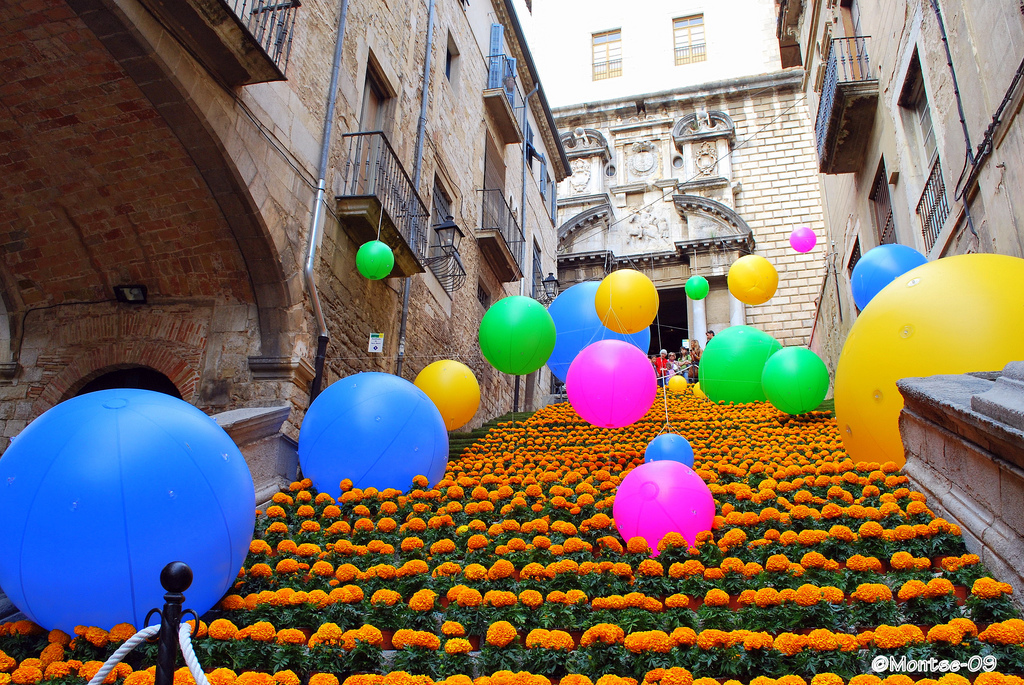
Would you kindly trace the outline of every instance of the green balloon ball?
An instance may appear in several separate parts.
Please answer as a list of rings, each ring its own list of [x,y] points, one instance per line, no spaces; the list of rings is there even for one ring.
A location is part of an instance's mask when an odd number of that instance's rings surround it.
[[[702,276],[691,276],[686,282],[684,287],[687,296],[693,300],[700,300],[705,298],[709,292],[709,284],[706,278]]]
[[[801,414],[817,408],[825,398],[829,385],[829,375],[827,367],[817,354],[805,347],[787,347],[773,354],[764,365],[761,378],[762,388],[769,402],[779,410],[789,414]]]
[[[738,325],[729,327],[718,333],[708,344],[701,358],[699,368],[699,380],[701,388],[710,400],[746,403],[766,400],[761,381],[764,367],[769,358],[782,347],[772,336],[750,326]]]
[[[360,274],[371,280],[379,280],[388,276],[392,271],[394,264],[394,254],[388,245],[378,240],[374,240],[364,243],[359,249],[356,256],[356,267]]]
[[[546,309],[534,299],[523,296],[511,296],[500,300],[489,308],[480,323],[479,338],[482,354],[492,366],[502,372],[515,375],[529,374],[544,366],[553,351],[556,340],[556,330],[554,322]]]

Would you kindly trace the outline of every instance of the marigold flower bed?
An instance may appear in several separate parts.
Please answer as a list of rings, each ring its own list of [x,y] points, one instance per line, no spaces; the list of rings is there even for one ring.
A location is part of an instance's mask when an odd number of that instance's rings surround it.
[[[718,405],[685,393],[667,398],[671,429],[688,437],[695,451],[696,468],[716,498],[715,528],[690,546],[676,533],[660,541],[655,559],[642,539],[621,540],[610,517],[615,488],[666,422],[662,396],[638,424],[613,431],[584,424],[567,404],[551,405],[520,424],[500,424],[449,464],[444,480],[431,490],[420,476],[408,492],[357,490],[345,482],[340,500],[311,489],[308,481],[293,484],[258,516],[256,536],[233,591],[199,624],[193,646],[213,685],[425,685],[442,680],[451,685],[568,685],[738,685],[909,685],[907,675],[870,676],[874,657],[959,659],[995,657],[997,672],[925,673],[944,685],[964,685],[967,675],[981,685],[1024,685],[1024,625],[1009,599],[1011,587],[992,578],[963,544],[958,527],[937,517],[894,464],[853,463],[843,451],[834,420],[825,412],[790,418],[766,404]],[[134,630],[131,626],[79,628],[74,637],[21,622],[0,626],[0,685],[82,685]],[[107,683],[152,685],[155,649],[148,646],[112,673]],[[184,668],[175,675],[176,685],[194,682]]]

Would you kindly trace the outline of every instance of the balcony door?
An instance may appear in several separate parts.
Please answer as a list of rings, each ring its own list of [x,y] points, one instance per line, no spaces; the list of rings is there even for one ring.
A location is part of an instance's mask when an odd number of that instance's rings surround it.
[[[383,154],[384,136],[382,135],[360,136],[355,139],[354,157],[357,171],[350,190],[351,195],[379,195],[381,190],[378,185],[386,182],[382,175],[386,174],[386,170],[382,169],[382,162],[387,156]],[[387,93],[373,73],[372,66],[368,63],[359,125],[360,132],[383,131],[385,120],[386,103],[388,99]]]

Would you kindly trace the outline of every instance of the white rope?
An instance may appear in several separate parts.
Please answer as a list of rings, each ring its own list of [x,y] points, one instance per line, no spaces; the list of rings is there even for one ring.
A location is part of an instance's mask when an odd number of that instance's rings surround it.
[[[140,643],[159,632],[160,628],[159,624],[144,628],[123,643],[107,660],[93,678],[89,681],[88,685],[100,685],[117,664]]]
[[[179,635],[179,644],[186,664],[198,685],[209,685],[207,678],[200,664],[199,664],[191,644],[191,627],[186,621],[180,624]]]

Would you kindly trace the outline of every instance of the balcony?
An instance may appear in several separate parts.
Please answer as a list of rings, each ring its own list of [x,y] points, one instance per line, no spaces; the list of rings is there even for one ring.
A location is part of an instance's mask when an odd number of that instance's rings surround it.
[[[354,240],[359,244],[376,239],[379,231],[380,239],[393,248],[395,265],[391,275],[404,277],[423,272],[429,244],[428,238],[429,214],[397,156],[381,131],[345,134],[341,137],[345,156],[341,189],[336,198],[337,214]]]
[[[482,190],[481,226],[476,232],[476,239],[481,252],[501,282],[512,282],[522,278],[522,267],[525,238],[516,218],[505,200],[501,191],[497,189]]]
[[[706,44],[702,43],[698,44],[677,46],[674,50],[676,66],[704,61],[706,60]]]
[[[940,164],[937,158],[933,165],[916,209],[917,214],[921,222],[922,232],[927,252],[931,250],[934,246],[950,213],[949,207]]]
[[[264,82],[284,80],[292,39],[299,0],[177,0],[170,2],[162,0],[141,0],[142,4],[213,74],[232,87]]]
[[[504,144],[519,144],[524,140],[520,122],[525,110],[525,101],[516,81],[516,61],[503,54],[489,56],[488,86],[483,92],[484,104]]]
[[[867,36],[832,39],[818,108],[815,130],[820,172],[826,174],[850,173],[859,170],[864,158],[875,115],[878,97],[878,79],[873,78],[867,50]]]

